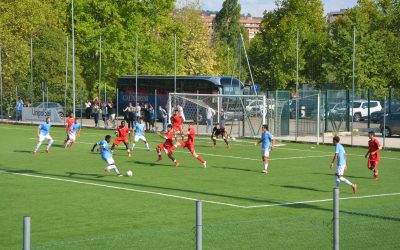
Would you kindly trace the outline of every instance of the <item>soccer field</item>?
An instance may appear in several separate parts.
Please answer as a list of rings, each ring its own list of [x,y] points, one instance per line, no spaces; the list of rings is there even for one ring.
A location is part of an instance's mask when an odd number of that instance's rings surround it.
[[[163,140],[154,134],[146,134],[152,151],[147,151],[143,143],[139,141],[130,159],[121,145],[115,152],[113,157],[122,173],[133,170],[133,177],[118,177],[111,173],[106,175],[103,171],[106,163],[102,161],[99,154],[90,152],[92,145],[103,138],[108,133],[115,137],[111,130],[82,129],[78,142],[69,149],[62,148],[66,129],[53,127],[51,133],[55,141],[49,155],[45,153],[45,142],[36,156],[32,154],[36,141],[36,126],[1,125],[0,168],[0,249],[22,249],[22,216],[29,215],[32,219],[32,249],[195,249],[195,200],[203,200],[203,249],[332,249],[332,189],[335,184],[334,169],[328,169],[335,150],[333,146],[285,143],[277,147],[271,152],[268,176],[261,173],[260,146],[253,146],[254,140],[239,140],[232,142],[232,149],[228,150],[221,140],[214,150],[208,137],[197,137],[196,150],[207,162],[206,170],[188,151],[178,148],[174,154],[180,163],[178,168],[164,155],[162,161],[156,163],[157,155],[153,148]],[[353,194],[349,186],[340,184],[340,244],[343,249],[396,249],[400,244],[400,151],[383,151],[381,156],[379,181],[374,181],[363,157],[368,149],[345,147],[348,154],[348,169],[344,175],[358,186],[357,194]]]

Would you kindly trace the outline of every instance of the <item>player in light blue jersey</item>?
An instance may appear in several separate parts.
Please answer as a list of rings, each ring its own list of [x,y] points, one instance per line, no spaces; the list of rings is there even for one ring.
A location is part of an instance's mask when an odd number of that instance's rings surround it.
[[[262,127],[262,132],[261,139],[257,142],[254,144],[257,145],[261,143],[262,143],[261,151],[262,155],[262,158],[264,166],[262,173],[268,173],[268,163],[269,155],[270,151],[274,149],[275,141],[272,134],[269,131],[268,125],[266,124],[265,123]]]
[[[46,153],[49,153],[49,150],[54,141],[50,135],[50,128],[51,126],[50,121],[50,117],[46,117],[46,122],[41,123],[38,127],[37,132],[38,142],[33,152],[33,154],[37,154],[37,152],[43,141],[46,140],[48,141],[48,144],[46,149]]]
[[[76,137],[79,136],[80,136],[81,124],[79,122],[79,118],[75,118],[75,120],[73,124],[71,125],[71,129],[72,130],[68,131],[68,139],[65,144],[65,148],[70,147],[71,147],[74,142],[76,141]]]
[[[147,148],[148,151],[150,151],[150,148],[148,143],[145,137],[145,125],[143,119],[144,118],[140,118],[140,122],[136,124],[133,130],[135,131],[134,141],[132,147],[131,146],[131,151],[133,151],[134,147],[135,147],[137,142],[140,140],[142,140],[145,144]]]
[[[343,177],[345,169],[346,170],[347,170],[346,159],[346,153],[343,146],[338,142],[340,142],[340,138],[338,136],[334,136],[336,137],[333,137],[333,143],[335,146],[336,151],[331,163],[330,168],[332,168],[336,159],[337,162],[336,167],[336,186],[338,189],[340,182],[343,182],[352,187],[354,193],[356,193],[357,185],[350,182],[350,181]]]
[[[96,147],[99,146],[98,152],[100,149],[101,158],[108,163],[108,166],[104,168],[105,173],[106,172],[110,172],[112,170],[114,170],[118,177],[121,177],[122,175],[119,171],[117,167],[110,151],[108,147],[108,143],[110,143],[111,137],[110,135],[106,135],[104,140],[97,142],[99,143],[94,144],[91,150],[93,152]]]

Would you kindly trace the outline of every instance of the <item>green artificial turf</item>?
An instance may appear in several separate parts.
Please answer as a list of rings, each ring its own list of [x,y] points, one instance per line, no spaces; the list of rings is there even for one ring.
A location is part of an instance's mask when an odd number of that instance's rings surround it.
[[[32,154],[36,141],[36,126],[0,125],[1,144],[0,149],[0,217],[0,249],[22,249],[22,219],[24,215],[32,216],[31,237],[32,249],[195,249],[195,199],[203,200],[203,249],[332,249],[332,200],[332,189],[335,184],[334,169],[329,169],[334,150],[334,146],[284,143],[271,152],[270,170],[268,175],[261,174],[260,146],[255,147],[252,140],[233,140],[231,151],[225,147],[223,141],[219,141],[216,149],[211,149],[211,141],[204,136],[196,139],[196,152],[208,161],[206,170],[186,149],[178,148],[174,154],[180,163],[177,169],[164,154],[162,161],[156,162],[157,156],[154,147],[163,141],[153,133],[146,134],[152,150],[147,152],[143,143],[139,142],[131,158],[127,157],[126,151],[120,146],[113,155],[120,172],[133,171],[133,177],[118,177],[111,173],[105,176],[102,168],[107,164],[102,161],[99,154],[90,152],[92,145],[103,138],[108,133],[113,135],[112,131],[84,129],[71,149],[64,149],[62,145],[66,129],[53,127],[51,133],[55,141],[50,154],[44,153],[45,145],[41,147],[39,155]],[[349,186],[341,184],[339,197],[360,197],[360,199],[340,199],[340,244],[343,249],[396,249],[400,244],[400,187],[398,182],[400,174],[400,152],[382,151],[379,181],[374,181],[363,157],[367,149],[345,147],[348,154],[348,170],[344,173],[348,179],[358,184],[358,193],[354,194]]]

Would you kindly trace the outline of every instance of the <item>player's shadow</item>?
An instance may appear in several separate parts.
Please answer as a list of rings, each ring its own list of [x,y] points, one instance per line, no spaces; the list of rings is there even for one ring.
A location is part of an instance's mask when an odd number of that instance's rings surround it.
[[[8,172],[10,172],[10,174],[14,173],[27,174],[32,174],[39,173],[39,172],[35,170],[25,169],[18,169],[14,170],[10,169],[1,169],[0,167],[0,170]]]
[[[165,166],[169,167],[173,166],[171,160],[171,164],[165,164],[158,162],[147,162],[135,160],[132,162],[136,164],[138,165],[142,165],[146,167],[151,166],[151,167],[158,166]],[[129,161],[131,162],[133,161]],[[180,165],[179,167],[181,167]]]
[[[278,187],[294,189],[310,191],[319,192],[332,192],[330,191],[324,190],[308,187],[297,186],[291,185],[273,185],[272,183],[272,186],[278,186]]]
[[[346,175],[346,174],[343,176],[356,179],[373,179],[369,177],[358,176]],[[323,175],[330,176],[334,177],[336,175],[333,173],[313,173],[311,174],[318,175]]]
[[[66,147],[62,144],[52,144],[52,147],[59,148],[64,148]]]
[[[248,169],[243,168],[227,167],[226,166],[220,167],[216,166],[212,166],[212,168],[216,168],[225,169],[238,171],[253,172],[257,172],[257,173],[261,172],[260,170]]]
[[[88,176],[92,176],[97,178],[101,178],[105,177],[105,175],[97,174],[84,173],[70,172],[66,172],[66,174],[67,174],[71,177],[77,175]]]
[[[12,152],[19,153],[24,153],[33,154],[33,151],[29,150],[15,150]]]

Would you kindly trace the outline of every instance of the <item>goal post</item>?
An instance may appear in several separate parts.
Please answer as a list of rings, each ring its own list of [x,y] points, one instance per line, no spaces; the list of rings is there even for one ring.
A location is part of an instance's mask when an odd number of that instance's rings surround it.
[[[248,137],[250,138],[259,137],[261,133],[261,126],[266,123],[269,112],[268,108],[273,108],[273,105],[268,105],[268,99],[263,95],[232,95],[210,94],[180,93],[170,93],[168,100],[168,108],[169,118],[173,114],[178,107],[182,107],[185,119],[185,123],[193,122],[196,126],[196,133],[202,135],[210,134],[215,123],[220,123],[226,130],[230,137]]]

